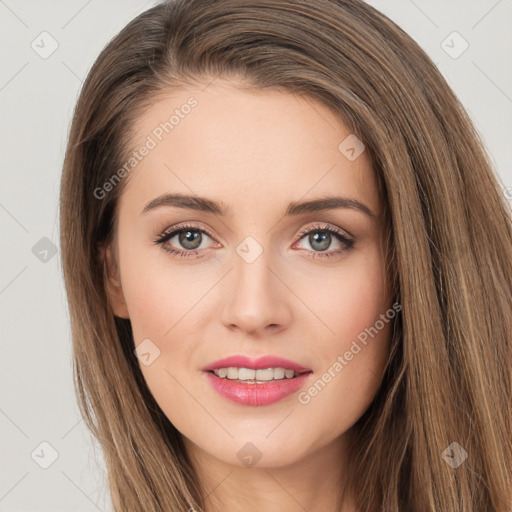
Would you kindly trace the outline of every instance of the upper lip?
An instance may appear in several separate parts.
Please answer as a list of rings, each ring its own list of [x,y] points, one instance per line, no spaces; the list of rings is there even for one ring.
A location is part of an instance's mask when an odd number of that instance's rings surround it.
[[[310,369],[302,366],[297,363],[284,358],[271,355],[262,356],[256,359],[241,355],[235,355],[214,361],[203,368],[203,371],[210,371],[222,368],[234,367],[252,369],[283,368],[293,370],[300,373],[311,371]]]

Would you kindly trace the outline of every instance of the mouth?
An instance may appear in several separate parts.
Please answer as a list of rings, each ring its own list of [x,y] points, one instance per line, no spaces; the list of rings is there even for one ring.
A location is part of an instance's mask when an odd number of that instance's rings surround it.
[[[283,399],[301,388],[313,373],[311,369],[306,368],[292,361],[272,356],[267,356],[254,360],[244,356],[233,356],[212,363],[204,368],[203,371],[213,390],[224,397],[239,404],[253,406],[269,405]]]

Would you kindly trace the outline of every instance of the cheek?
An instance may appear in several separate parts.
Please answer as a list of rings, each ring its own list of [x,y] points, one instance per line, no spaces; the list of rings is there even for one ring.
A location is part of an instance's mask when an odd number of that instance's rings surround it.
[[[317,307],[326,323],[331,329],[331,336],[325,336],[327,346],[334,347],[339,351],[349,349],[352,340],[356,338],[368,328],[374,325],[379,318],[391,305],[388,297],[382,267],[382,260],[376,249],[367,252],[364,257],[354,258],[347,262],[346,266],[340,264],[340,269],[332,274],[332,279],[325,280],[322,288],[324,294],[317,294]]]
[[[178,264],[166,260],[165,255],[159,254],[160,249],[149,249],[145,255],[143,251],[127,252],[123,261],[122,272],[123,291],[129,313],[133,331],[135,344],[146,338],[154,338],[159,344],[172,337],[174,326],[180,327],[181,318],[187,320],[187,316],[206,290],[206,286],[209,282],[206,276],[201,271],[188,269]]]
[[[320,339],[315,351],[319,369],[315,380],[298,397],[300,402],[310,414],[321,414],[324,418],[325,435],[349,428],[364,412],[370,404],[379,386],[389,353],[389,341],[392,323],[395,313],[387,295],[380,259],[376,253],[354,263],[335,279],[328,284],[323,319],[334,333]]]
[[[149,353],[148,363],[139,355],[139,367],[152,394],[170,419],[180,425],[181,411],[191,409],[190,398],[181,386],[191,387],[186,381],[192,375],[191,356],[196,347],[193,318],[199,301],[211,285],[207,277],[177,264],[168,263],[165,257],[155,255],[157,251],[151,250],[145,254],[134,251],[126,253],[123,263],[122,272],[123,290],[130,317],[135,347],[139,347],[140,354]]]

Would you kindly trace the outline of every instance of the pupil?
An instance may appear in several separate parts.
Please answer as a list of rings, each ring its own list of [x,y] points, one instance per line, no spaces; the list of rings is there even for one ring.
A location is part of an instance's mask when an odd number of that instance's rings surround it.
[[[180,233],[179,237],[179,241],[182,246],[188,249],[197,249],[199,246],[201,241],[200,239],[201,235],[199,232],[189,231],[184,231]],[[199,244],[195,243],[199,238]]]
[[[326,232],[317,232],[314,234],[309,236],[309,242],[313,248],[320,250],[318,251],[323,251],[329,248],[331,235]],[[319,241],[319,245],[315,246],[314,244],[318,243]]]

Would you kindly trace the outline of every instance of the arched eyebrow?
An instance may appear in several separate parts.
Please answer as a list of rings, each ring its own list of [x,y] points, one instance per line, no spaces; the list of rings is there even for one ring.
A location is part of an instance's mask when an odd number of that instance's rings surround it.
[[[193,195],[187,195],[178,193],[172,194],[166,193],[152,200],[146,204],[141,214],[145,214],[160,207],[173,207],[196,211],[200,211],[216,215],[225,216],[233,215],[231,210],[221,202],[217,202],[210,199]],[[290,203],[286,209],[285,216],[294,216],[342,208],[356,210],[364,214],[373,220],[376,216],[368,206],[361,202],[355,199],[338,196],[332,196],[312,200],[295,202]]]

